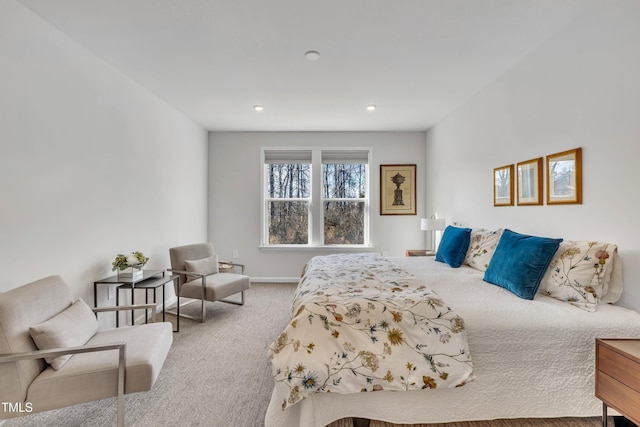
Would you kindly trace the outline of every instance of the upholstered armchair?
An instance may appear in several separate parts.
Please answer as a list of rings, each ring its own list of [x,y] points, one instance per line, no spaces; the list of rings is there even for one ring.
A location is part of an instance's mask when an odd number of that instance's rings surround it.
[[[124,394],[150,390],[158,376],[173,340],[171,323],[160,322],[112,329],[99,330],[95,312],[113,310],[152,309],[151,321],[155,320],[155,305],[120,306],[91,309],[81,300],[74,301],[69,286],[58,276],[51,276],[0,294],[0,403],[0,420],[117,396],[117,426],[124,426]]]
[[[183,317],[199,321],[203,323],[206,321],[206,310],[205,301],[213,302],[218,301],[240,305],[244,305],[244,291],[250,288],[250,277],[232,272],[219,272],[219,261],[212,243],[199,243],[171,248],[170,252],[171,272],[180,276],[176,288],[178,318]],[[199,318],[179,313],[181,297],[201,301],[201,314]],[[240,302],[224,299],[236,293],[240,293]],[[225,264],[240,268],[244,274],[244,265],[232,263],[225,261]]]

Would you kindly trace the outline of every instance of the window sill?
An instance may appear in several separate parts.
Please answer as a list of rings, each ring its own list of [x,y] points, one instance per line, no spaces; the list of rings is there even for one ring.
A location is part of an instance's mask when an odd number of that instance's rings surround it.
[[[370,245],[260,245],[258,250],[275,251],[310,251],[355,252],[361,251],[364,252],[369,252],[373,251],[374,247]]]

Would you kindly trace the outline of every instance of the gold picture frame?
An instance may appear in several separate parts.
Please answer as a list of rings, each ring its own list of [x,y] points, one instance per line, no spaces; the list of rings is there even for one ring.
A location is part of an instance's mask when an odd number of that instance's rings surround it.
[[[547,205],[568,204],[582,204],[582,169],[581,148],[574,149],[553,154],[546,157],[547,182]]]
[[[543,177],[542,173],[543,163],[543,157],[517,163],[517,206],[531,206],[543,204]]]
[[[380,165],[380,215],[416,215],[416,164],[395,164],[391,165]]]
[[[514,164],[510,165],[494,168],[493,176],[494,200],[494,206],[514,206],[514,200],[513,196],[514,190]]]

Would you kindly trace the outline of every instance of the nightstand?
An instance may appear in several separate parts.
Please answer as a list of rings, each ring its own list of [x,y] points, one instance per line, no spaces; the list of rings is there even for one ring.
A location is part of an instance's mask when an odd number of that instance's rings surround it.
[[[640,339],[596,339],[596,359],[595,396],[603,402],[603,416],[602,423],[603,427],[607,427],[607,407],[611,407],[636,424],[640,424]]]
[[[405,252],[405,256],[407,257],[418,256],[435,256],[436,252],[431,250],[406,250]]]

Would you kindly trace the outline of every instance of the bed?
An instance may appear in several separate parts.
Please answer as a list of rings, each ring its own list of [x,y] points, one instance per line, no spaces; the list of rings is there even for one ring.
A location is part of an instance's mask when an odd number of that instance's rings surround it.
[[[434,297],[441,299],[454,315],[464,319],[464,334],[473,367],[466,380],[456,379],[463,386],[422,387],[416,390],[368,392],[314,392],[288,405],[282,405],[288,396],[275,386],[265,420],[265,427],[300,426],[324,426],[338,419],[350,417],[372,419],[401,424],[450,422],[507,418],[543,418],[601,416],[602,403],[594,397],[594,357],[596,337],[622,338],[627,337],[640,337],[640,316],[637,312],[607,303],[602,294],[596,307],[581,307],[575,296],[559,299],[543,287],[530,300],[519,297],[506,288],[488,283],[484,280],[486,271],[464,264],[455,268],[432,257],[412,257],[387,259],[369,254],[371,263],[391,263],[394,269],[413,278],[405,283],[410,287],[427,287]],[[544,280],[550,283],[564,272],[561,264],[575,247],[554,262],[548,262]],[[590,262],[594,281],[602,282],[598,266],[613,260],[616,250],[615,246],[604,259],[580,256]],[[354,255],[344,255],[339,262],[343,264],[352,264]],[[620,292],[607,288],[608,284],[601,283],[604,289],[618,298]],[[610,266],[606,282],[617,275]],[[274,378],[278,383],[278,369],[274,363]],[[319,257],[325,262],[335,262],[335,258]],[[591,298],[592,288],[585,293]],[[296,302],[303,287],[299,287]],[[319,340],[315,346],[323,346]]]

